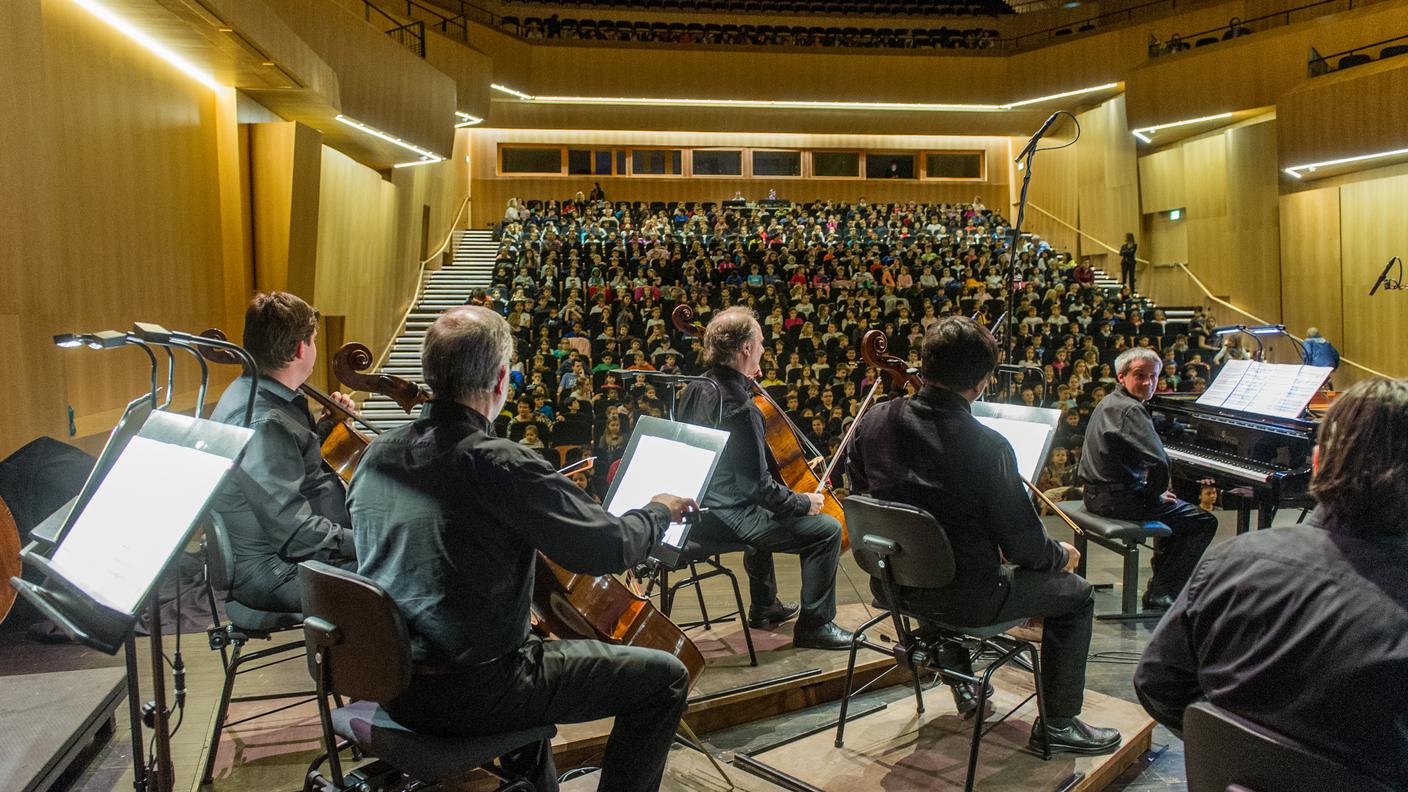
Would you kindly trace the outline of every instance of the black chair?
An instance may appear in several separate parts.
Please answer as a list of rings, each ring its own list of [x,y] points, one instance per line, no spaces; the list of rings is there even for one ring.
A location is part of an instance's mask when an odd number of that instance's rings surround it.
[[[299,568],[299,584],[305,612],[304,630],[311,674],[314,678],[325,752],[309,766],[304,791],[339,792],[362,789],[367,780],[398,771],[422,783],[437,784],[481,768],[500,780],[499,790],[532,791],[532,784],[521,778],[511,777],[492,764],[499,756],[554,736],[556,728],[551,725],[505,733],[471,737],[451,737],[420,734],[395,722],[378,704],[398,697],[410,682],[412,670],[407,629],[398,607],[384,591],[365,577],[318,562],[304,562]],[[349,744],[380,761],[344,775],[338,751]],[[356,703],[332,708],[328,697],[342,694]],[[324,777],[319,768],[327,761],[332,778]]]
[[[1171,535],[1172,531],[1166,524],[1154,520],[1142,521],[1115,519],[1094,514],[1086,510],[1082,502],[1060,502],[1057,507],[1082,530],[1074,536],[1074,544],[1081,556],[1076,573],[1085,578],[1088,561],[1088,543],[1093,542],[1120,555],[1123,560],[1121,613],[1115,614],[1102,614],[1095,618],[1102,620],[1125,620],[1158,619],[1163,615],[1157,612],[1143,613],[1139,611],[1139,589],[1140,547],[1153,539]]]
[[[1371,62],[1372,58],[1369,54],[1357,53],[1342,57],[1338,62],[1337,69],[1342,70]]]
[[[1389,792],[1391,787],[1269,730],[1206,702],[1198,702],[1185,710],[1183,736],[1185,744],[1188,792],[1298,792],[1303,789],[1321,792]]]
[[[686,630],[697,628],[709,630],[714,624],[730,620],[736,615],[741,624],[751,666],[757,666],[758,662],[747,620],[748,616],[736,574],[721,562],[720,554],[746,551],[749,547],[744,543],[726,542],[709,542],[690,538],[680,552],[678,561],[672,565],[658,564],[644,592],[648,598],[658,587],[660,595],[660,611],[669,618],[677,594],[682,589],[692,587],[695,591],[701,615],[698,622],[676,622],[680,628]],[[709,614],[702,591],[702,582],[718,576],[726,577],[730,582],[736,603],[736,611],[713,617]],[[688,575],[671,582],[670,574],[688,570]]]
[[[243,649],[250,639],[271,640],[277,635],[302,628],[302,614],[264,611],[245,606],[230,597],[234,572],[234,559],[227,528],[219,514],[211,511],[204,537],[206,568],[206,594],[215,622],[207,631],[210,649],[220,651],[225,678],[212,727],[201,778],[204,785],[211,782],[221,734],[226,728],[305,703],[314,695],[309,690],[233,697],[237,676],[299,657],[294,652],[303,649],[303,640],[297,639],[246,654]],[[227,723],[229,704],[299,697],[300,701]],[[225,603],[227,622],[221,623],[215,597],[217,590]],[[266,663],[258,662],[279,655],[288,655]],[[252,667],[244,667],[251,663],[260,663]]]
[[[1408,54],[1408,45],[1395,45],[1383,48],[1379,56],[1380,60],[1401,55]]]
[[[963,627],[941,622],[928,614],[908,608],[898,593],[900,586],[935,590],[951,583],[956,571],[952,549],[942,528],[932,516],[919,508],[853,494],[843,502],[852,553],[860,568],[882,584],[888,609],[879,613],[855,630],[852,641],[835,743],[842,748],[849,701],[853,687],[857,650],[861,646],[895,657],[897,663],[905,665],[911,676],[919,714],[925,711],[918,665],[930,649],[911,626],[911,619],[922,619],[936,626],[968,652],[970,644],[976,644],[977,652],[995,648],[999,655],[978,677],[941,667],[934,669],[945,682],[977,685],[978,699],[964,790],[972,790],[984,728],[988,685],[993,674],[1000,668],[1023,657],[1033,672],[1035,692],[993,722],[999,724],[1035,697],[1043,728],[1046,724],[1040,657],[1034,644],[1003,634],[1021,624],[1021,620],[981,628]],[[892,646],[865,639],[864,632],[890,618],[898,637]],[[1043,758],[1050,759],[1049,740],[1043,740]]]

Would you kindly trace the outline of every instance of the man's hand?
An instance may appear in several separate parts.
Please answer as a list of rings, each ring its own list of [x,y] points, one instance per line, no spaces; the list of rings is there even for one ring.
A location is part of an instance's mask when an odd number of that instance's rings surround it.
[[[1172,503],[1178,500],[1178,496],[1172,491],[1170,490],[1163,493],[1160,497],[1161,501],[1165,503]]]
[[[697,510],[697,503],[692,499],[664,493],[655,496],[650,502],[664,505],[670,511],[671,523],[679,522],[686,512]]]
[[[1063,570],[1067,572],[1075,572],[1081,559],[1081,553],[1077,548],[1070,544],[1065,542],[1060,543],[1067,553],[1067,562]]]
[[[804,493],[808,499],[809,503],[807,514],[809,516],[816,515],[820,513],[825,501],[824,495],[820,493]]]
[[[350,397],[340,392],[335,391],[329,394],[330,399],[349,412],[356,413],[356,405]],[[331,418],[343,419],[345,416],[332,410],[325,406],[319,416],[319,422]]]

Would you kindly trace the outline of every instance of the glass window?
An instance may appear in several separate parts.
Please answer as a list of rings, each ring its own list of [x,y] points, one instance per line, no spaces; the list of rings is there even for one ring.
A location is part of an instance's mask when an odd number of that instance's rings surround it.
[[[898,152],[867,152],[866,159],[866,178],[873,179],[885,179],[889,178],[908,179],[916,179],[915,168],[915,157],[914,153]]]
[[[738,150],[693,150],[692,155],[692,171],[694,175],[711,176],[742,176],[742,152]]]
[[[983,179],[984,161],[984,153],[978,151],[966,152],[933,152],[925,154],[925,174],[927,178],[956,179]]]
[[[682,151],[678,149],[659,150],[645,149],[636,149],[631,152],[632,175],[681,175]]]
[[[570,175],[597,175],[608,176],[612,175],[612,158],[610,150],[568,149],[568,171]]]
[[[779,176],[784,177],[801,175],[801,153],[797,151],[754,151],[752,154],[753,176]]]
[[[820,177],[842,177],[857,178],[859,174],[860,155],[856,152],[814,152],[812,156],[813,164],[813,175]]]
[[[503,147],[501,151],[501,173],[561,174],[562,157],[560,148],[519,148]]]

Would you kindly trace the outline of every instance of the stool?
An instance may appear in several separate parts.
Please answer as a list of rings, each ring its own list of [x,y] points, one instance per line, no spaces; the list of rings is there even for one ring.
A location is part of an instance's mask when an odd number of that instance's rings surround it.
[[[1140,613],[1138,596],[1139,548],[1146,540],[1169,536],[1173,532],[1165,523],[1151,520],[1123,520],[1089,513],[1082,502],[1057,503],[1061,511],[1082,529],[1075,536],[1075,546],[1081,555],[1076,573],[1085,576],[1088,557],[1088,543],[1093,542],[1120,555],[1123,560],[1122,607],[1119,614],[1104,614],[1096,617],[1102,620],[1132,620],[1161,618],[1162,613]]]
[[[740,619],[751,666],[757,667],[758,663],[747,620],[747,613],[735,573],[722,564],[719,556],[724,553],[747,551],[748,545],[734,542],[709,542],[689,538],[680,552],[678,561],[673,566],[657,565],[654,576],[648,583],[645,594],[648,598],[658,583],[660,591],[660,610],[666,617],[670,616],[674,600],[679,590],[686,587],[694,587],[701,614],[700,622],[678,624],[683,629],[701,627],[708,631],[712,624],[728,620],[735,615]],[[703,597],[701,584],[705,580],[720,576],[727,577],[733,589],[737,611],[714,618],[710,617]],[[681,572],[687,568],[689,575],[672,583],[669,578],[670,572]],[[698,570],[700,565],[707,568],[703,571]]]

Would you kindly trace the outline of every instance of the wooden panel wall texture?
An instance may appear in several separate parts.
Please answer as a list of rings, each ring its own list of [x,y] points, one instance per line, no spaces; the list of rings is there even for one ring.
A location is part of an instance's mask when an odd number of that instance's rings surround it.
[[[1343,353],[1370,367],[1395,376],[1408,376],[1408,292],[1396,291],[1368,296],[1369,290],[1389,258],[1395,255],[1408,260],[1408,223],[1404,223],[1405,207],[1408,203],[1408,177],[1397,176],[1345,184],[1340,189],[1340,227],[1343,310],[1345,318]]]
[[[1317,326],[1326,337],[1338,344],[1345,339],[1340,248],[1340,197],[1338,187],[1281,196],[1279,200],[1281,245],[1281,281],[1284,309],[1282,319],[1293,333],[1303,335],[1308,327]]]

